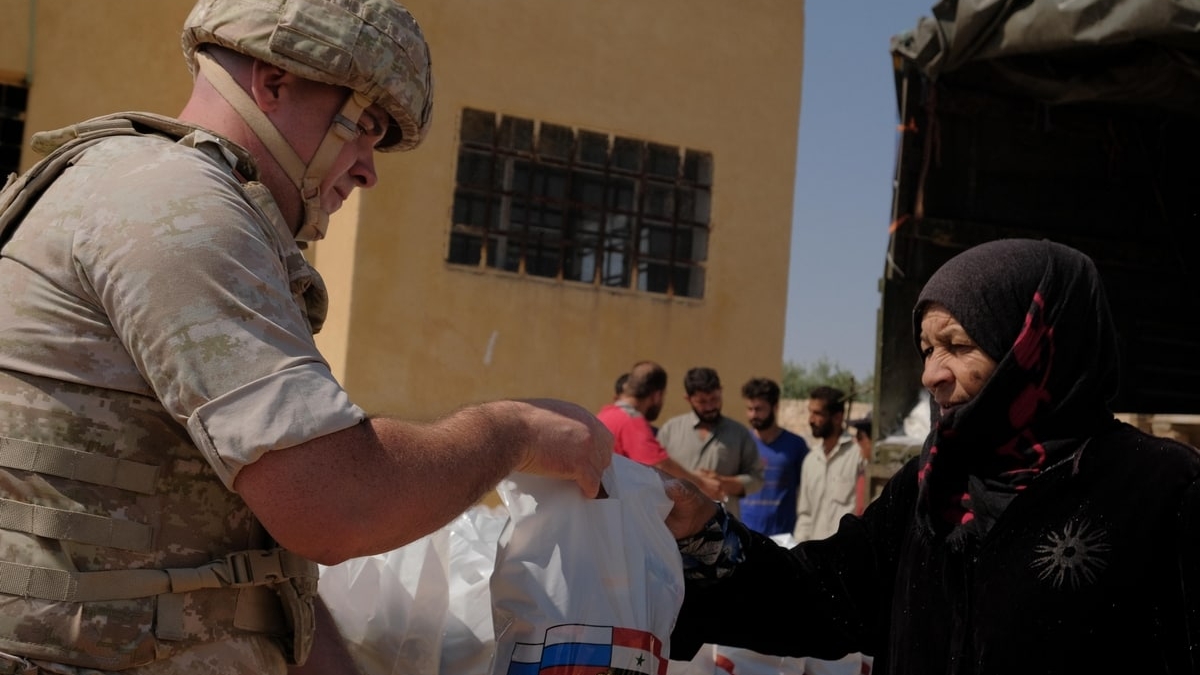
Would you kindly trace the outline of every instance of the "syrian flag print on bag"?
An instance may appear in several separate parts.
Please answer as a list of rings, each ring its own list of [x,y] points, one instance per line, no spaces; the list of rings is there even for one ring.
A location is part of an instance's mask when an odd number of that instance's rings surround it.
[[[515,643],[509,665],[507,675],[666,675],[668,661],[662,657],[662,642],[651,633],[639,630],[617,627],[576,624],[562,624],[546,629],[544,643]]]

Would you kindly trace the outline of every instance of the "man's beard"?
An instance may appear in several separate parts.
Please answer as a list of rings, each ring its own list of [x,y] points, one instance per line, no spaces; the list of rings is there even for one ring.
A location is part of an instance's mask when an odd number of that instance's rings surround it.
[[[655,421],[661,413],[662,405],[658,404],[659,405],[653,405],[646,410],[643,414],[644,418],[649,422]]]
[[[710,411],[706,413],[702,413],[694,408],[693,409],[694,413],[697,415],[701,422],[708,424],[716,424],[721,418],[721,411],[719,410]]]
[[[831,422],[827,422],[821,425],[816,425],[810,424],[810,427],[813,437],[819,439],[823,439],[832,435],[833,431],[833,425]]]
[[[772,428],[776,422],[776,416],[774,413],[770,413],[767,417],[761,419],[755,418],[750,419],[750,424],[753,429],[761,431]]]

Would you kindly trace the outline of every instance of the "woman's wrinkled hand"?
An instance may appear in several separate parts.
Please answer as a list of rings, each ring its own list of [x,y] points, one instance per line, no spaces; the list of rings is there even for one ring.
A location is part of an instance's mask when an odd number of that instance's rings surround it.
[[[699,488],[689,481],[678,479],[660,471],[659,473],[664,485],[665,492],[672,500],[674,504],[665,521],[673,536],[678,540],[698,533],[717,512],[718,504],[701,492]]]

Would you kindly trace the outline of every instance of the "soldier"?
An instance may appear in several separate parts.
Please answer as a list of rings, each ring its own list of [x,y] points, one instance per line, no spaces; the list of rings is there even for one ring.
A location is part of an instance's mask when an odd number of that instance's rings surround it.
[[[0,344],[0,672],[279,673],[305,660],[313,641],[317,565],[389,550],[431,532],[468,508],[500,479],[516,469],[574,480],[591,497],[612,454],[612,436],[586,409],[556,400],[499,401],[461,409],[430,425],[370,416],[350,401],[313,343],[328,304],[320,278],[301,255],[302,242],[323,237],[329,217],[354,189],[376,185],[373,152],[412,149],[429,126],[432,86],[428,48],[416,21],[394,0],[200,0],[185,22],[182,46],[195,83],[178,119],[143,113],[119,113],[34,138],[35,147],[54,152],[0,195]]]

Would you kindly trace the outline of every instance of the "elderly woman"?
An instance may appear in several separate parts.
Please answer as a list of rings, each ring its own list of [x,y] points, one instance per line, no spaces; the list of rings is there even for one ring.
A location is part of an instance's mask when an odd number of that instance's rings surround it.
[[[829,658],[860,651],[875,656],[876,674],[1200,673],[1200,455],[1190,446],[1148,435],[1115,420],[1108,406],[1117,389],[1116,336],[1102,284],[1092,260],[1072,248],[1046,241],[1000,240],[977,246],[948,261],[926,284],[914,309],[914,339],[924,361],[922,382],[934,401],[934,425],[920,456],[905,466],[861,517],[845,516],[834,536],[786,550],[748,530],[681,483],[667,484],[676,504],[667,522],[679,540],[687,581],[686,598],[672,637],[672,659],[688,658],[703,642],[750,648],[761,653]],[[760,611],[767,602],[778,611]]]

